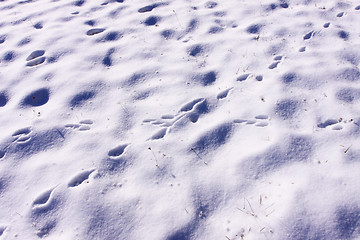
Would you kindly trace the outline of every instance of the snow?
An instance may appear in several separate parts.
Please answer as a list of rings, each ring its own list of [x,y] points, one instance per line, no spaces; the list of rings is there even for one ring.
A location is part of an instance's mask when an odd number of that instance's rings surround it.
[[[360,102],[360,5],[354,1],[316,0],[241,0],[209,1],[175,0],[169,1],[111,0],[107,1],[83,0],[1,0],[0,8],[0,239],[77,239],[81,240],[148,239],[180,240],[191,239],[292,239],[360,239],[360,148],[359,144]]]

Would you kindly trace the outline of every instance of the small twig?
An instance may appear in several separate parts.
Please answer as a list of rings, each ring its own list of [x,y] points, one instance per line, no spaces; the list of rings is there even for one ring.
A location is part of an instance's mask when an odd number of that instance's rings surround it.
[[[192,148],[190,149],[196,154],[198,158],[204,162],[204,164],[208,165],[208,163],[203,160],[200,156],[195,150],[196,149]]]
[[[155,159],[156,163],[156,167],[158,167],[159,169],[158,161],[155,154],[151,148],[152,147],[147,148],[151,151]]]
[[[60,130],[56,128],[57,131],[62,138],[65,139],[64,135],[62,134]]]
[[[251,211],[254,217],[255,216],[256,216],[250,203],[247,199],[246,200],[248,203],[250,207]]]
[[[351,147],[353,145],[351,144],[345,151],[344,153],[347,153]]]
[[[183,28],[180,22],[176,12],[174,9],[173,11],[176,17],[180,27],[181,27],[182,30]]]

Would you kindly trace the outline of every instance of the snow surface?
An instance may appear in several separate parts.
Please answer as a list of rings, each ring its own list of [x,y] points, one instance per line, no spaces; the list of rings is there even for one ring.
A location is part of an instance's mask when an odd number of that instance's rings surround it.
[[[227,0],[219,1],[171,0],[165,1],[107,0],[0,0],[0,239],[40,239],[111,240],[120,239],[175,240],[198,239],[214,240],[257,239],[360,239],[360,70],[360,3],[356,1],[314,0]]]

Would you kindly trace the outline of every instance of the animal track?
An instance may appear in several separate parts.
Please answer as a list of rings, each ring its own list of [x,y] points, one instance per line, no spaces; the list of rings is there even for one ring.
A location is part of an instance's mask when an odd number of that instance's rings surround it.
[[[36,198],[33,202],[33,206],[36,207],[40,207],[38,206],[44,205],[48,203],[52,193],[54,189],[49,189],[51,190],[48,190],[44,192],[37,197]]]
[[[91,169],[91,170],[84,171],[78,174],[69,181],[68,186],[69,187],[74,188],[72,187],[76,187],[78,186],[88,179],[91,173],[95,171],[95,169]]]
[[[41,238],[42,238],[48,235],[56,228],[57,224],[56,213],[59,209],[59,205],[61,204],[60,198],[54,197],[54,193],[53,189],[45,191],[41,194],[33,201],[33,205],[31,213],[31,222],[33,226],[36,230],[36,235]]]
[[[108,152],[108,156],[111,157],[118,157],[122,155],[127,147],[128,147],[128,144],[122,144],[124,145],[120,145],[112,149]]]
[[[169,119],[174,119],[175,116],[173,115],[164,115],[160,118],[162,119],[171,120]]]
[[[324,24],[323,27],[325,28],[329,28],[330,24],[330,22],[328,22]]]
[[[337,14],[338,19],[339,18],[344,16],[344,12],[341,12]]]
[[[0,150],[0,160],[5,156],[6,152],[2,150]]]
[[[238,124],[255,125],[253,126],[260,127],[265,127],[269,125],[269,119],[268,115],[258,115],[253,118],[255,119],[248,119],[250,120],[242,119],[237,119],[233,120],[233,123]]]
[[[0,35],[0,44],[3,44],[6,40],[6,35]]]
[[[26,61],[29,61],[42,56],[46,53],[45,52],[44,50],[35,50],[37,51],[33,51],[26,59]]]
[[[224,90],[220,92],[217,96],[217,99],[223,99],[227,97],[229,93],[233,88],[229,88],[229,89]]]
[[[65,128],[69,128],[76,129],[80,131],[86,131],[91,129],[89,125],[92,125],[93,123],[93,121],[91,120],[83,120],[78,123],[80,124],[67,124],[66,123]]]
[[[163,138],[167,133],[169,128],[173,126],[175,123],[184,118],[187,117],[191,122],[196,123],[201,114],[208,112],[208,106],[205,98],[197,98],[187,103],[181,107],[179,113],[176,115],[164,115],[159,119],[147,119],[143,120],[143,123],[150,123],[153,125],[162,127],[162,129],[158,130],[155,134],[150,137],[151,140],[155,140]]]
[[[317,127],[322,128],[330,128],[330,126],[332,130],[342,130],[346,124],[351,123],[357,124],[352,120],[354,119],[346,120],[342,119],[344,118],[340,118],[338,119],[329,119],[325,121],[318,124]]]
[[[29,136],[31,133],[32,132],[30,127],[25,127],[27,128],[23,128],[18,130],[14,133],[12,135],[15,139],[14,141],[18,143],[23,143],[31,139],[31,137]]]
[[[237,81],[241,81],[240,82],[247,80],[250,75],[251,74],[244,74],[240,75],[237,79]]]
[[[282,56],[275,56],[274,59],[275,63],[274,61],[271,65],[270,64],[268,68],[271,69],[273,69],[277,68],[278,64],[281,62],[282,58]]]
[[[167,129],[168,128],[164,128],[160,130],[154,134],[151,138],[153,140],[161,139],[162,138],[166,135]]]
[[[310,32],[305,35],[304,35],[303,39],[306,40],[308,40],[313,37],[315,33],[313,32],[315,31],[312,31]]]
[[[28,62],[26,65],[27,66],[31,67],[39,65],[45,62],[46,58],[47,57],[42,57],[35,59]]]
[[[35,29],[42,29],[43,28],[43,24],[40,22],[37,23],[33,25]]]
[[[263,76],[262,75],[258,75],[254,78],[258,81],[263,81]]]
[[[8,228],[4,226],[0,226],[0,236],[2,236],[6,230]]]
[[[104,32],[106,30],[103,28],[95,28],[88,30],[86,34],[86,35],[91,36]]]
[[[45,52],[44,50],[38,50],[34,51],[26,58],[27,64],[25,65],[31,67],[39,65],[45,62],[46,58],[46,57],[42,56],[46,53]]]
[[[337,124],[339,121],[335,119],[329,119],[324,122],[318,124],[317,126],[320,128],[325,128],[332,125]]]
[[[203,98],[199,98],[195,99],[181,107],[180,111],[185,112],[192,110],[196,104],[200,102],[206,100]]]
[[[161,6],[168,5],[168,3],[164,2],[166,3],[160,2],[162,3],[153,3],[155,4],[145,6],[139,9],[138,10],[139,13],[143,13],[150,12],[155,8]]]

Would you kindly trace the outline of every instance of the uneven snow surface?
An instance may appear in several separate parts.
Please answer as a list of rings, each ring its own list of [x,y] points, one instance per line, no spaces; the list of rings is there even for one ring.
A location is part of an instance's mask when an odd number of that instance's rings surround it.
[[[212,1],[190,0],[147,1],[135,0],[0,0],[0,239],[109,240],[223,240],[248,239],[305,240],[360,239],[360,2],[353,0],[216,0]]]

